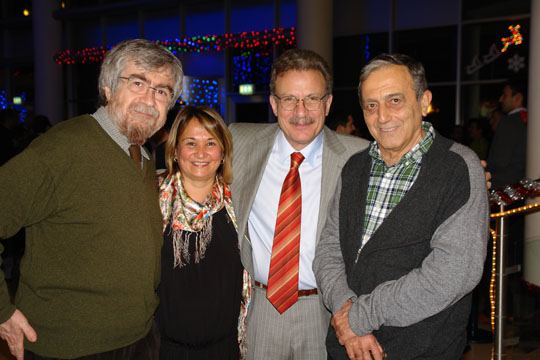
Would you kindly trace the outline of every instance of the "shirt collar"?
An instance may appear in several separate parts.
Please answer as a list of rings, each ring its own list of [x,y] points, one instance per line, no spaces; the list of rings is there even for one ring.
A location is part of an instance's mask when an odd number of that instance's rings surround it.
[[[323,139],[323,131],[321,131],[313,141],[300,151],[304,157],[305,161],[309,162],[313,166],[315,166],[315,162],[318,155],[322,153]],[[289,160],[292,153],[298,151],[293,148],[287,140],[282,130],[280,128],[274,146],[275,150],[276,149],[280,162],[284,162]]]
[[[409,160],[415,162],[421,159],[422,155],[426,153],[429,149],[435,137],[435,132],[433,127],[430,122],[422,121],[422,128],[426,133],[422,139],[400,159],[400,161],[392,166],[398,166]],[[373,141],[370,146],[369,154],[374,160],[378,162],[382,162],[386,167],[386,164],[382,158],[376,141]]]
[[[91,116],[96,119],[99,124],[112,139],[129,155],[129,146],[131,145],[125,135],[121,134],[117,127],[113,123],[109,116],[107,110],[102,106]],[[149,156],[146,151],[141,151],[143,157],[149,160]]]
[[[511,115],[517,113],[521,111],[527,111],[527,109],[523,107],[522,107],[515,109],[507,113],[507,115]]]

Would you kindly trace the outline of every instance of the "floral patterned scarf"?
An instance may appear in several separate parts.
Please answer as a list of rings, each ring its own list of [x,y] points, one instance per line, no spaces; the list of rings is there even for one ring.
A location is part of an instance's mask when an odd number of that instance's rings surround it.
[[[220,175],[216,176],[214,187],[202,205],[189,197],[183,186],[181,172],[177,172],[169,179],[161,178],[159,182],[160,206],[163,219],[164,232],[170,220],[173,237],[174,267],[182,267],[190,262],[189,246],[191,238],[195,238],[195,264],[204,258],[206,250],[212,238],[212,215],[216,213],[225,207],[230,218],[235,222],[230,191]]]

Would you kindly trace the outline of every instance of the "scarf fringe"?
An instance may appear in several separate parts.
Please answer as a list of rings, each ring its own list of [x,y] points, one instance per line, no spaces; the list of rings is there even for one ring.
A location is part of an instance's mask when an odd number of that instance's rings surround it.
[[[192,237],[194,237],[194,241],[195,249],[194,253],[195,257],[195,263],[199,263],[205,256],[206,249],[211,241],[213,235],[212,228],[212,217],[210,217],[201,230],[197,232],[193,232],[182,230],[173,231],[173,240],[174,268],[178,267],[181,268],[190,263],[190,258],[189,247]]]

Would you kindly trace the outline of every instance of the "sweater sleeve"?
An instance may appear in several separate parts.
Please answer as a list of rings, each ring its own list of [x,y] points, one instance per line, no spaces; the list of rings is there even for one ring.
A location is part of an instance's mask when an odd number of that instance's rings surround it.
[[[54,207],[53,194],[53,180],[49,170],[45,164],[40,158],[40,150],[32,146],[0,167],[0,187],[2,191],[0,197],[0,209],[2,209],[2,216],[0,216],[0,238],[7,238],[12,236],[22,228],[44,220]],[[0,271],[0,323],[4,322],[10,318],[16,308],[11,303],[3,272]],[[0,252],[3,252],[3,247],[0,243]]]
[[[327,220],[321,234],[320,240],[317,246],[315,257],[313,263],[313,267],[319,290],[321,291],[324,303],[333,314],[339,311],[347,300],[356,297],[355,293],[348,287],[346,272],[339,239],[339,205],[341,193],[341,177],[338,181],[335,194],[329,206]]]
[[[489,211],[484,172],[478,160],[467,151],[461,154],[467,164],[468,172],[459,178],[449,179],[455,185],[448,188],[454,191],[463,191],[464,187],[458,185],[469,181],[470,193],[467,202],[437,228],[431,240],[431,251],[423,261],[420,267],[414,269],[399,279],[381,283],[369,294],[359,296],[355,301],[349,313],[349,321],[354,332],[359,335],[366,335],[378,329],[383,325],[403,327],[411,325],[440,312],[451,306],[474,289],[481,277],[485,258],[488,238]],[[453,194],[449,193],[447,198],[452,198]]]

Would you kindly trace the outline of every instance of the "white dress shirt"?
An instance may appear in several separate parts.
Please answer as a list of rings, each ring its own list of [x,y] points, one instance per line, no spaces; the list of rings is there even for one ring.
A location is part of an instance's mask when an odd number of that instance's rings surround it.
[[[282,131],[279,130],[270,155],[248,219],[249,234],[252,245],[255,280],[263,284],[267,284],[276,222],[281,189],[285,178],[290,169],[291,159],[290,155],[296,151],[287,141]],[[302,197],[299,273],[299,290],[313,289],[317,287],[315,278],[312,268],[312,263],[315,255],[317,226],[319,211],[321,190],[323,135],[322,131],[310,144],[300,151],[305,159],[299,167],[299,172],[301,181]]]

